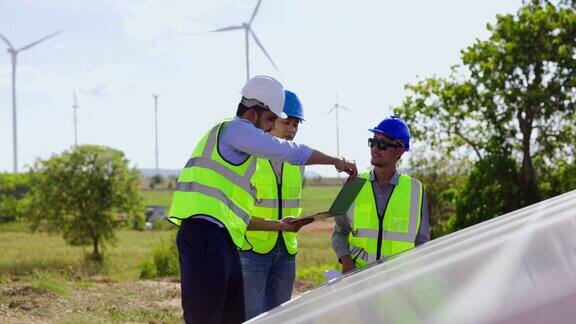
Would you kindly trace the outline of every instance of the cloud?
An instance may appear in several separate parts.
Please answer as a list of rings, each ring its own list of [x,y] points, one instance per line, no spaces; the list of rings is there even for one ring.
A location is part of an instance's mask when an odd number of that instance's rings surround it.
[[[6,64],[4,65],[0,65],[0,87],[3,87],[10,84],[11,66],[10,64]]]
[[[81,94],[95,96],[99,96],[99,97],[108,95],[108,91],[106,85],[102,84],[100,84],[92,88],[83,88],[79,89],[79,93]]]
[[[145,42],[157,41],[164,38],[170,39],[179,36],[197,31],[206,30],[207,26],[198,19],[191,19],[190,16],[200,17],[205,13],[210,11],[215,7],[220,6],[228,1],[193,1],[181,0],[166,2],[160,7],[157,1],[146,0],[142,1],[128,1],[116,3],[116,7],[121,11],[123,26],[125,33],[128,37],[138,41]]]
[[[250,1],[218,0],[202,1],[177,0],[165,2],[160,6],[156,0],[128,0],[114,3],[121,17],[121,26],[127,38],[143,43],[146,47],[146,53],[152,57],[159,57],[171,52],[182,50],[191,49],[190,38],[191,34],[204,32],[227,25],[238,23],[247,18],[257,1]],[[242,16],[236,19],[235,15]]]
[[[141,67],[135,64],[113,64],[109,65],[101,65],[94,68],[81,74],[75,75],[54,71],[50,69],[26,65],[18,67],[19,87],[19,91],[37,91],[40,93],[58,93],[59,95],[68,94],[75,90],[80,94],[97,97],[109,97],[116,99],[124,97],[131,87],[140,83],[141,77],[140,73]],[[5,67],[0,65],[0,75],[4,74]],[[1,85],[6,82],[0,82]]]

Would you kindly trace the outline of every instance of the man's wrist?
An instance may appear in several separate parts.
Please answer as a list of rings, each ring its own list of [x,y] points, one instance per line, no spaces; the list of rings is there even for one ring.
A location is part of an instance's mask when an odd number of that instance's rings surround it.
[[[350,255],[345,255],[339,258],[339,262],[343,264],[346,260],[346,262],[349,262],[347,261],[352,262],[352,259]]]
[[[345,160],[343,156],[341,157],[336,157],[335,160],[334,165],[336,169],[338,172],[342,172],[345,168]]]

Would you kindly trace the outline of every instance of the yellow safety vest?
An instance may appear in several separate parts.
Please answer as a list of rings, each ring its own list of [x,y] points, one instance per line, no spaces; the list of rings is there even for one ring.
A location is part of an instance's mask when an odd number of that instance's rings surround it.
[[[423,186],[419,181],[401,173],[397,184],[394,188],[383,215],[378,215],[377,207],[371,181],[367,181],[356,198],[353,206],[347,216],[351,224],[352,230],[349,235],[349,242],[351,250],[351,257],[359,268],[377,260],[383,259],[414,248],[420,224],[423,199]],[[368,179],[371,173],[367,172],[358,176]]]
[[[285,217],[300,217],[302,212],[300,202],[304,172],[304,166],[298,166],[287,163],[282,163],[281,180],[281,184],[277,184],[277,179],[271,163],[269,160],[257,158],[258,171],[253,175],[252,182],[256,188],[257,198],[251,216],[266,219],[270,219],[279,220]],[[264,254],[268,253],[273,249],[276,244],[278,236],[278,232],[272,231],[246,231],[246,243],[243,250],[250,250],[257,253]],[[282,232],[283,237],[288,253],[293,254],[297,254],[297,237],[296,233],[290,232]]]
[[[192,155],[181,172],[173,196],[171,208],[169,214],[169,220],[180,226],[181,220],[198,215],[207,215],[220,221],[227,229],[235,245],[240,248],[244,245],[245,232],[250,221],[250,217],[254,204],[254,189],[250,181],[257,168],[256,157],[250,156],[242,163],[235,165],[225,160],[220,154],[218,147],[218,140],[220,132],[226,127],[228,120],[217,125],[204,135],[192,153]]]

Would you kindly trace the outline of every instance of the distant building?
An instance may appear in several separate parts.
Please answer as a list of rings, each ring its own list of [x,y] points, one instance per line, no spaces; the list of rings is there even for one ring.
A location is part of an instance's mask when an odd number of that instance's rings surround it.
[[[154,222],[163,221],[166,217],[165,212],[165,208],[161,206],[153,205],[149,205],[145,207],[145,217],[146,221],[145,226],[146,229],[150,229],[154,227]]]

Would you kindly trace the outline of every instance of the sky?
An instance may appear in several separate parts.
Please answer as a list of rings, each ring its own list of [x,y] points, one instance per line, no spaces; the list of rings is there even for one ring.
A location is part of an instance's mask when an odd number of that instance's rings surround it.
[[[258,0],[174,0],[170,1],[134,0],[95,1],[79,0],[0,0],[0,31],[17,49],[62,28],[62,33],[19,54],[17,80],[19,170],[26,170],[37,158],[44,159],[71,148],[74,143],[73,91],[78,97],[78,143],[103,145],[124,151],[132,166],[152,169],[155,165],[154,122],[154,101],[151,93],[161,93],[158,106],[159,166],[163,169],[182,169],[200,137],[217,121],[234,116],[246,76],[243,31],[196,34],[248,21]],[[336,102],[351,109],[340,114],[340,154],[357,161],[360,170],[369,167],[370,153],[365,140],[371,135],[366,131],[391,114],[391,108],[400,105],[407,94],[403,86],[431,76],[448,76],[451,66],[460,63],[460,51],[489,35],[485,24],[494,22],[497,14],[516,13],[522,1],[484,0],[391,1],[373,0],[346,1],[340,0],[263,0],[252,27],[258,37],[279,68],[275,70],[252,40],[250,44],[251,75],[269,75],[276,78],[298,95],[304,106],[305,119],[295,140],[327,153],[336,154],[336,122],[334,114],[326,115]],[[0,50],[0,172],[13,171],[12,139],[11,76],[10,54]],[[328,176],[336,175],[332,166],[311,166],[310,170]],[[417,148],[406,154],[423,154]]]

